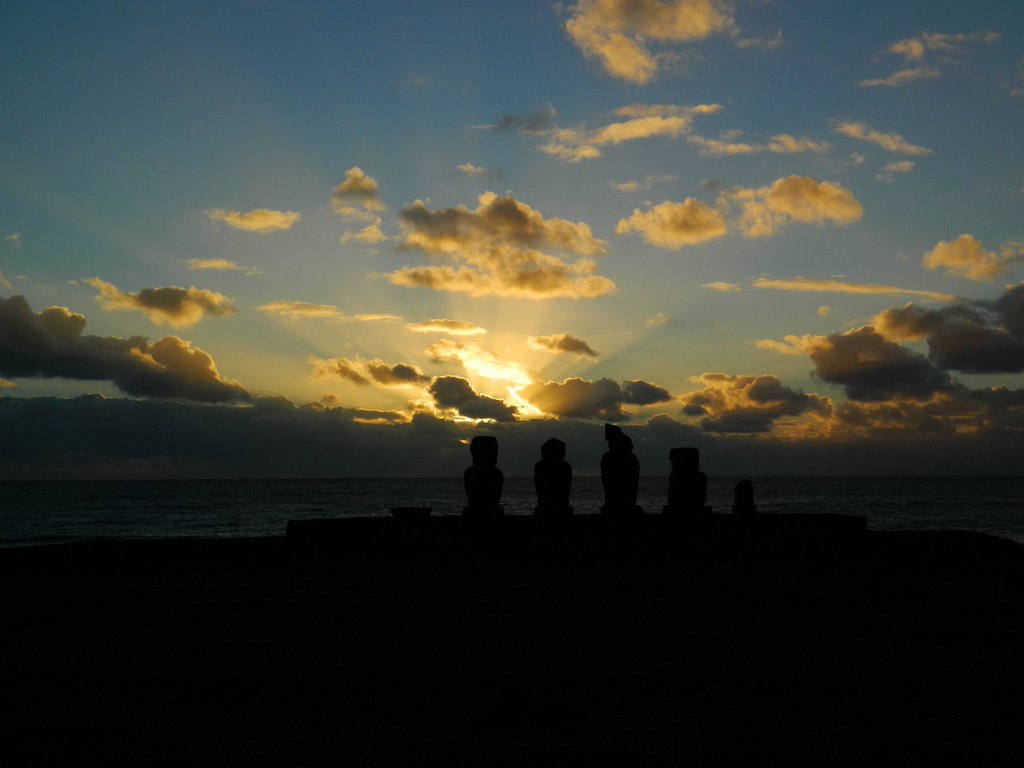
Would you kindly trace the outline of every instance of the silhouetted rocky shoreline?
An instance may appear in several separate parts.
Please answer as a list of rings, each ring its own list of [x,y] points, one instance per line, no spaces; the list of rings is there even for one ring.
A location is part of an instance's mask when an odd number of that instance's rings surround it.
[[[296,544],[295,538],[115,540],[0,550],[8,765],[246,765],[407,764],[431,759],[457,764],[517,765],[543,759],[606,765],[640,762],[728,765],[770,759],[811,766],[938,762],[1005,764],[1019,756],[1019,681],[1024,678],[1024,545],[965,531],[874,532],[861,530],[790,545],[754,546],[749,538],[734,538],[735,547],[711,547],[655,556],[587,557],[343,557]]]

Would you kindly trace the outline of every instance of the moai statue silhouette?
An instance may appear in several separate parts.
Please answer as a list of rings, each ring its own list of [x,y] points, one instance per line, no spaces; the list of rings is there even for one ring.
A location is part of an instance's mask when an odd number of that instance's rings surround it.
[[[477,436],[472,439],[470,447],[473,464],[464,471],[464,483],[468,505],[463,511],[463,515],[478,517],[493,517],[503,515],[503,509],[500,505],[503,483],[503,473],[497,468],[498,446],[497,439],[492,436]]]
[[[601,510],[602,514],[614,516],[630,516],[643,513],[643,509],[636,505],[639,487],[639,461],[632,452],[634,443],[617,425],[605,424],[605,437],[609,449],[601,458],[601,474],[605,497],[605,503]]]
[[[668,504],[663,508],[663,514],[690,516],[711,514],[711,507],[706,505],[707,495],[707,479],[705,474],[699,470],[699,449],[695,447],[671,448],[669,456],[672,467],[669,478]]]
[[[557,517],[571,515],[573,511],[569,503],[569,499],[572,481],[572,467],[565,459],[566,447],[565,443],[553,437],[541,445],[541,460],[536,463],[534,469],[534,481],[537,497],[536,516]]]

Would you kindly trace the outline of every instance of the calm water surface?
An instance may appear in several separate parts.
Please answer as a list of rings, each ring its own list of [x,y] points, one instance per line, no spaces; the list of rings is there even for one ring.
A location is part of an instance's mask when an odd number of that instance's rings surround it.
[[[460,478],[433,479],[368,479],[201,481],[97,481],[0,483],[0,547],[100,538],[225,537],[283,536],[288,519],[358,516],[387,516],[391,506],[431,506],[434,514],[459,514],[465,501]],[[873,530],[940,529],[976,530],[1024,542],[1024,477],[773,477],[753,477],[756,504],[761,513],[840,513],[865,515]],[[503,498],[506,514],[532,514],[535,499],[531,478],[506,478]],[[597,514],[603,500],[599,478],[574,478],[572,501],[577,514]],[[667,495],[667,477],[643,478],[639,501],[649,513],[659,513]],[[709,478],[709,502],[717,513],[730,513],[735,477]]]

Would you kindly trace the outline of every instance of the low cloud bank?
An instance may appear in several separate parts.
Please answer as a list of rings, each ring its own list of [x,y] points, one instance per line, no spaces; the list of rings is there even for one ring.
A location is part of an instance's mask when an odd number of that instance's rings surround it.
[[[104,398],[98,395],[85,395],[73,399],[0,397],[0,420],[6,431],[0,445],[0,480],[132,478],[349,477],[452,477],[455,488],[470,459],[466,442],[479,433],[495,435],[500,444],[499,465],[508,476],[530,476],[543,442],[554,436],[568,443],[568,458],[577,475],[598,475],[600,456],[606,451],[602,424],[577,421],[536,420],[482,425],[446,421],[421,413],[405,423],[365,423],[381,414],[313,403],[296,407],[283,398],[257,398],[252,405],[230,406]],[[668,449],[681,446],[699,446],[703,471],[716,476],[828,474],[1017,474],[1024,441],[1019,432],[959,434],[902,431],[880,435],[851,435],[846,439],[785,440],[765,435],[707,435],[664,414],[643,423],[623,426],[634,442],[643,475],[668,475]]]

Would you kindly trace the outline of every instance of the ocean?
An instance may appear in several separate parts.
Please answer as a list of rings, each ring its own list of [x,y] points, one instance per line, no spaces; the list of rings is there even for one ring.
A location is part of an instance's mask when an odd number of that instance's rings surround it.
[[[106,538],[231,537],[283,536],[288,519],[389,515],[391,506],[430,506],[434,515],[460,515],[465,498],[460,477],[428,479],[280,479],[247,480],[0,482],[0,548]],[[801,477],[770,476],[745,478],[709,477],[708,502],[716,513],[730,513],[736,480],[752,479],[759,513],[840,513],[866,516],[871,530],[946,529],[975,530],[1024,543],[1024,477],[879,476]],[[535,499],[532,478],[506,478],[502,499],[506,514],[532,515]],[[596,514],[604,500],[599,477],[576,477],[573,483],[572,503],[576,514]],[[642,478],[639,501],[647,513],[660,513],[667,497],[667,477]]]

